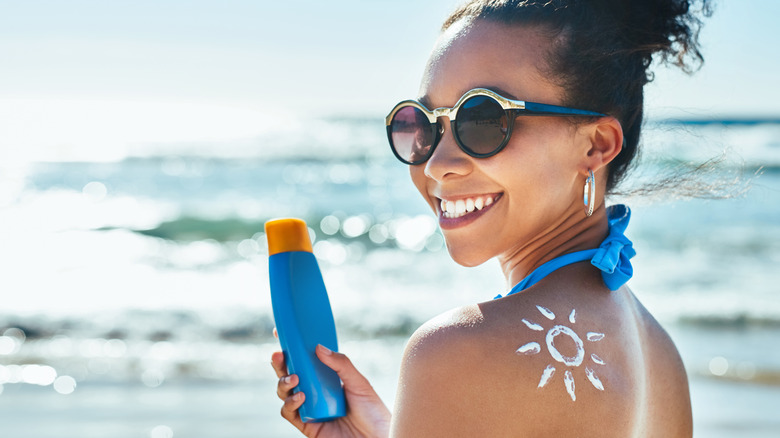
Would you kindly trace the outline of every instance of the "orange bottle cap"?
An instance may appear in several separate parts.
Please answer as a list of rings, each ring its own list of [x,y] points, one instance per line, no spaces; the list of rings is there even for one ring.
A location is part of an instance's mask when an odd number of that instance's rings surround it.
[[[265,230],[268,243],[268,247],[269,255],[285,252],[298,251],[313,252],[307,226],[303,219],[287,218],[285,219],[278,219],[269,221],[265,223]]]

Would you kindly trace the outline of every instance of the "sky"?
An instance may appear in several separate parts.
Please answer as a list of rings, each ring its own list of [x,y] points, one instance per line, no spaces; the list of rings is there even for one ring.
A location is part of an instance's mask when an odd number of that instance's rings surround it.
[[[107,1],[103,0],[0,0],[0,143],[31,151],[29,158],[46,158],[48,151],[76,144],[104,144],[117,136],[133,142],[250,138],[266,123],[276,123],[292,113],[301,118],[345,115],[380,119],[397,101],[415,96],[425,60],[446,14],[459,2],[451,0],[298,1],[234,0]],[[701,37],[706,63],[693,77],[661,66],[647,91],[648,114],[652,117],[780,117],[780,88],[776,84],[780,45],[780,35],[775,22],[780,13],[780,2],[773,0],[719,0],[713,17],[707,20]]]

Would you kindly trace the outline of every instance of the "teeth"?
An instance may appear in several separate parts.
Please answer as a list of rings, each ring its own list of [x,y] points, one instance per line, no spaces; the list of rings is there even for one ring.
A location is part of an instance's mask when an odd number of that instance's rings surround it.
[[[455,213],[456,207],[455,202],[450,201],[446,201],[446,211],[450,213]]]
[[[480,197],[461,199],[455,201],[445,200],[440,200],[440,206],[444,217],[449,218],[457,218],[473,212],[476,210],[481,210],[495,202],[495,200],[491,195],[486,197]]]

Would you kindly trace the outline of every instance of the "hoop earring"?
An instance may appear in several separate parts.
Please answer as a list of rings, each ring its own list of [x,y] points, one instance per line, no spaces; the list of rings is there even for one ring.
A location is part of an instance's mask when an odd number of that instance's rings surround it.
[[[593,171],[589,169],[589,175],[586,180],[584,185],[583,198],[584,204],[586,208],[586,216],[589,217],[591,216],[594,210],[595,200],[595,179]]]

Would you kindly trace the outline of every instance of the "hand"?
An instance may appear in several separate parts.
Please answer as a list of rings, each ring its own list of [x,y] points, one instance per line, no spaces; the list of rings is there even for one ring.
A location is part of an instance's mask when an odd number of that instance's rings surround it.
[[[272,354],[271,363],[278,377],[277,394],[284,403],[280,414],[307,437],[325,438],[336,437],[389,437],[390,416],[389,411],[365,377],[358,371],[346,355],[329,350],[321,345],[317,345],[316,356],[327,366],[334,370],[343,382],[347,406],[347,416],[321,423],[302,423],[298,410],[305,400],[305,395],[301,391],[293,395],[292,391],[299,383],[297,375],[288,375],[283,355],[280,351]]]

